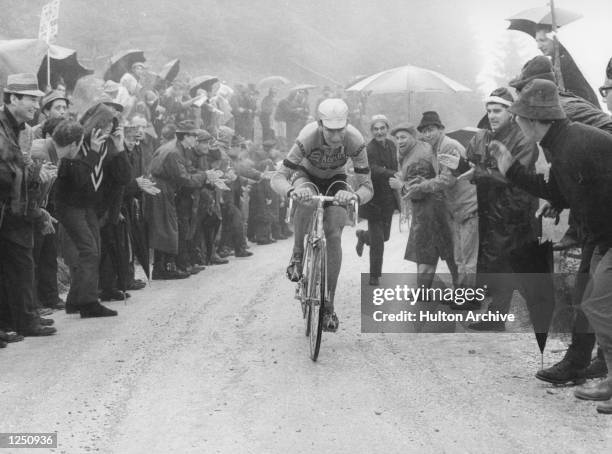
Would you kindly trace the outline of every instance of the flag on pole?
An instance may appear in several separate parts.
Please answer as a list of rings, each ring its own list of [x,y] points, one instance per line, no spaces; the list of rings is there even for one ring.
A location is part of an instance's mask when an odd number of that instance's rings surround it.
[[[58,32],[58,24],[60,0],[53,0],[43,6],[39,29],[39,39],[43,40],[49,44],[53,42],[57,36]]]

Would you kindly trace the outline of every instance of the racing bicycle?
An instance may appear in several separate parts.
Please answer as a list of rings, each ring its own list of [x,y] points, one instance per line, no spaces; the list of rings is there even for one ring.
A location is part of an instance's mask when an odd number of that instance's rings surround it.
[[[302,315],[305,323],[305,334],[309,339],[310,357],[313,361],[317,360],[319,354],[322,334],[324,312],[326,304],[329,304],[329,292],[327,282],[327,254],[326,241],[323,222],[325,203],[337,201],[334,196],[316,194],[311,199],[316,202],[316,207],[309,224],[309,228],[304,238],[304,250],[302,262],[302,275],[297,284],[295,298],[299,300],[301,304]],[[353,213],[353,225],[358,221],[358,201],[354,200],[349,203],[348,210]],[[289,199],[288,216],[293,212],[293,200]]]

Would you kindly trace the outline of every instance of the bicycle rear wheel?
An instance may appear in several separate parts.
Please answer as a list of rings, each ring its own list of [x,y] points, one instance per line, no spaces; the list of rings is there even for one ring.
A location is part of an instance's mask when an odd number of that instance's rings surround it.
[[[326,287],[326,258],[325,241],[321,240],[317,246],[313,249],[312,274],[309,283],[309,313],[310,331],[309,335],[310,353],[310,357],[313,361],[317,360],[319,354],[322,334],[322,328],[324,303]]]

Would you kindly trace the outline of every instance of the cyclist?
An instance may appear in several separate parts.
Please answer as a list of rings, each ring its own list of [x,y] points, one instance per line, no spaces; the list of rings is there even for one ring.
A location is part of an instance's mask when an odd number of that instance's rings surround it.
[[[313,184],[322,195],[335,196],[336,203],[325,203],[324,228],[327,243],[327,259],[329,302],[325,307],[323,322],[323,330],[336,332],[339,322],[334,310],[334,295],[342,260],[341,235],[347,220],[346,204],[356,198],[360,205],[368,202],[374,194],[367,159],[365,142],[360,132],[348,123],[348,107],[343,100],[334,98],[323,100],[318,108],[319,121],[308,124],[302,129],[281,167],[272,178],[271,183],[274,190],[284,196],[292,197],[299,202],[294,215],[295,234],[293,251],[290,263],[287,269],[287,276],[292,281],[299,281],[302,272],[303,242],[315,206],[309,201],[314,193]],[[357,186],[356,193],[346,190],[347,171],[346,166],[349,157],[353,164]]]

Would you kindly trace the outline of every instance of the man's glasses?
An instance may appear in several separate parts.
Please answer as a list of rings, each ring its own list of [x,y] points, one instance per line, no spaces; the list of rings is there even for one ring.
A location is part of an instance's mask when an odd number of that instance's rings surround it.
[[[604,98],[606,98],[609,90],[612,90],[612,86],[601,86],[600,88],[599,86],[599,91],[600,95]]]

